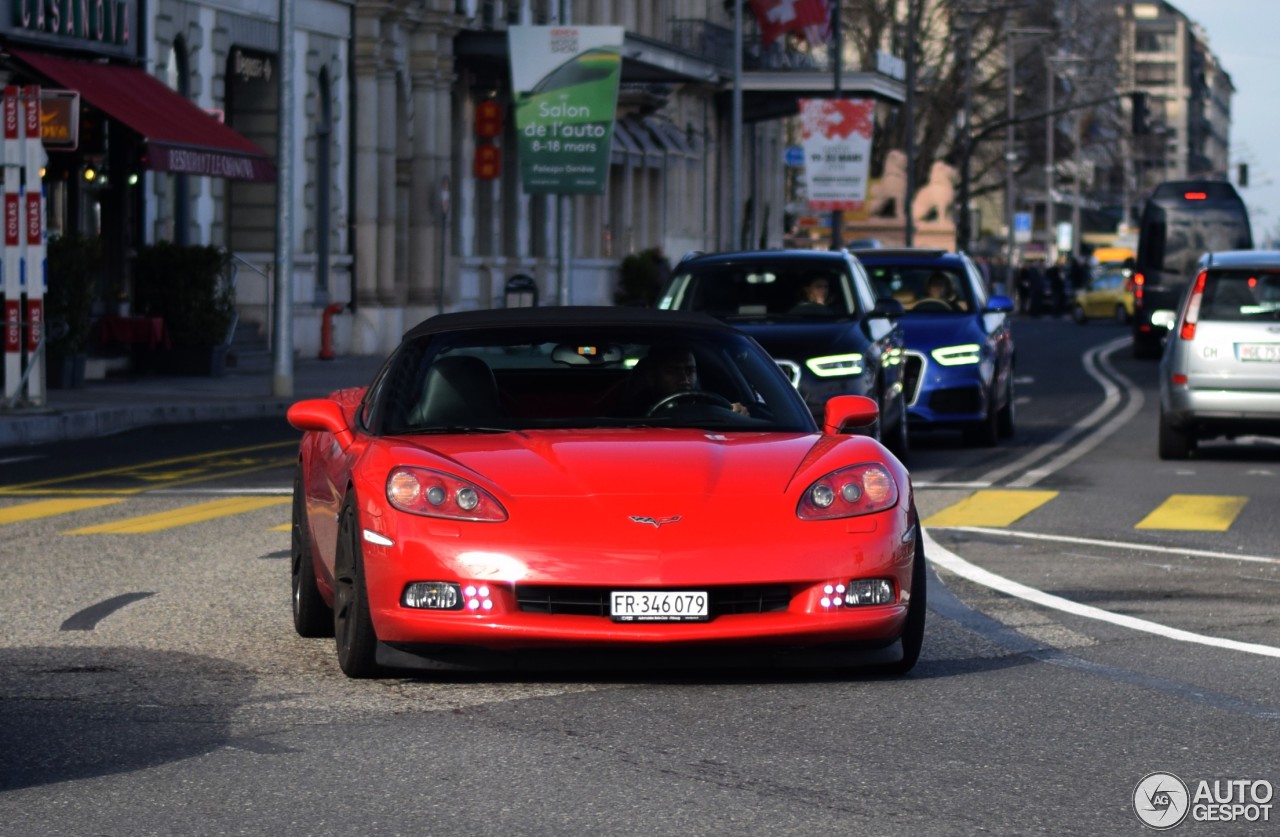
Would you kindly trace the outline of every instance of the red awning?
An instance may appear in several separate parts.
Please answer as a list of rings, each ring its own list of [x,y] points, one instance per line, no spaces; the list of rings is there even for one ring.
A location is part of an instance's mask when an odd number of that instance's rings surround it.
[[[55,57],[11,48],[11,54],[54,83],[79,92],[83,99],[141,135],[146,145],[147,166],[153,170],[263,182],[275,181],[276,172],[272,160],[260,147],[141,69],[130,66],[88,62]]]

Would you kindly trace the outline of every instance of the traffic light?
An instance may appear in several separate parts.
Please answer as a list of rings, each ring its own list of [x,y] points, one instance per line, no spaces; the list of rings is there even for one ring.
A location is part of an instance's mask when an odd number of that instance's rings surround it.
[[[1132,132],[1134,136],[1146,135],[1150,133],[1150,129],[1147,105],[1148,105],[1148,94],[1143,91],[1136,91],[1131,94],[1132,114]]]
[[[495,99],[486,99],[477,103],[475,110],[475,136],[485,139],[492,139],[498,137],[502,132],[502,108]]]
[[[1248,187],[1248,163],[1240,163],[1238,166],[1238,185],[1241,187]]]
[[[478,180],[493,180],[499,177],[501,170],[501,153],[498,146],[491,144],[478,144],[475,149],[475,154],[473,162],[473,175]]]
[[[473,174],[477,180],[495,180],[501,175],[501,149],[494,142],[503,132],[503,114],[501,105],[494,99],[486,99],[476,103],[474,131],[479,141],[476,146],[473,162]]]

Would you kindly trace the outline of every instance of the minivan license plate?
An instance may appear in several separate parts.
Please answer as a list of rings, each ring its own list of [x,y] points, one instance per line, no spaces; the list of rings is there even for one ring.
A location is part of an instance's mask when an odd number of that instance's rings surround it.
[[[1238,344],[1238,356],[1241,361],[1280,362],[1280,344]]]
[[[611,616],[616,621],[705,621],[709,618],[708,595],[705,591],[614,591],[611,595]]]

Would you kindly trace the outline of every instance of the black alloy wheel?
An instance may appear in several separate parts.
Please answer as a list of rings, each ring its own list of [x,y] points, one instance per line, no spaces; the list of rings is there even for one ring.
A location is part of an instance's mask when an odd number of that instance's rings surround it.
[[[350,678],[361,679],[379,676],[383,671],[376,661],[377,638],[372,624],[364,575],[362,550],[356,517],[355,495],[349,493],[341,509],[335,564],[334,625],[338,663],[343,672]]]

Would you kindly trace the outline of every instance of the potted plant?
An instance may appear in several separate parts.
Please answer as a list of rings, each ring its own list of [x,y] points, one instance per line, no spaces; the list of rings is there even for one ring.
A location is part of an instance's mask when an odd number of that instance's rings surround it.
[[[87,343],[90,335],[92,311],[102,271],[102,248],[100,239],[80,236],[50,237],[47,254],[47,289],[44,302],[46,335],[45,354],[47,383],[50,388],[70,388],[83,386]]]
[[[222,249],[209,245],[180,245],[169,242],[161,242],[139,248],[134,275],[135,305],[144,315],[163,318],[172,347],[157,358],[156,370],[173,374],[221,376],[225,373],[225,360],[236,315],[234,290],[230,282],[230,258]]]

